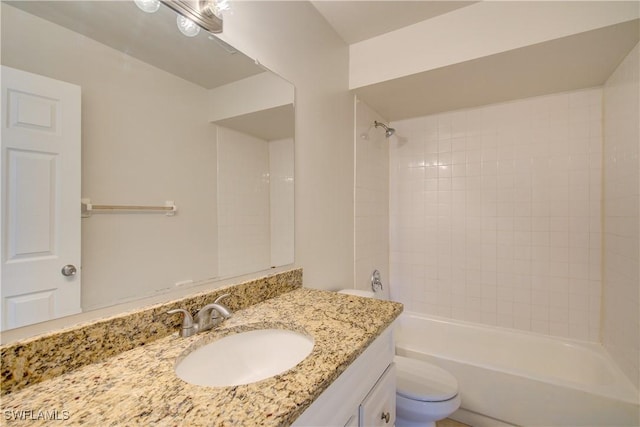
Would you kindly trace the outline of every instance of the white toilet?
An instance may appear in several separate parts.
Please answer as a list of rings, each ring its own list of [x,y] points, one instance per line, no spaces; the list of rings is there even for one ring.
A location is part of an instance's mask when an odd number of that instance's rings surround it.
[[[443,369],[439,367],[424,361],[395,355],[394,359],[397,374],[396,397],[396,427],[414,427],[435,426],[435,421],[446,418],[459,408],[461,401],[458,391],[458,383],[455,377]]]
[[[461,401],[458,391],[458,383],[455,377],[443,369],[428,362],[396,355],[394,359],[397,374],[396,397],[396,427],[435,427],[435,421],[446,418],[459,408]],[[373,292],[349,289],[338,291],[340,293],[373,298],[377,297]]]

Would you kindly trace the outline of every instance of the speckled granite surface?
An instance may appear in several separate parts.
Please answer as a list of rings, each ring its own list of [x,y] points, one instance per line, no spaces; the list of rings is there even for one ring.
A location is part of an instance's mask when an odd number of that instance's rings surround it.
[[[7,345],[0,346],[2,381],[0,385],[1,394],[17,391],[25,387],[60,375],[91,363],[102,361],[120,353],[149,343],[172,334],[180,325],[181,315],[167,315],[167,311],[174,308],[184,308],[194,313],[200,308],[225,293],[231,294],[223,303],[235,311],[287,292],[302,286],[302,268],[274,274],[237,284],[225,286],[211,291],[200,293],[166,303],[158,304],[122,314],[60,330]]]
[[[57,415],[67,425],[89,425],[112,426],[126,425],[181,426],[247,426],[251,425],[282,426],[291,424],[402,311],[402,304],[315,290],[300,288],[239,311],[218,329],[187,338],[180,338],[175,334],[43,382],[4,396],[2,400],[2,416],[6,425],[43,425],[52,422],[45,419],[37,419],[41,410],[43,417]],[[263,326],[302,329],[315,338],[313,352],[294,368],[282,374],[256,383],[232,387],[206,387],[191,385],[177,378],[174,372],[175,361],[191,346],[197,345],[199,340],[212,340],[240,330],[253,329]],[[33,411],[29,420],[16,420],[14,415],[21,411]]]

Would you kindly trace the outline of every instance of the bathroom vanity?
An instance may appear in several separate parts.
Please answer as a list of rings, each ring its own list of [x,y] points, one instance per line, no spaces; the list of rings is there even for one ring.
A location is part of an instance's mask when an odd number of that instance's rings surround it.
[[[395,367],[393,363],[394,351],[394,344],[390,326],[330,385],[292,425],[301,427],[313,425],[324,426],[393,426],[395,422],[396,376]]]
[[[2,410],[6,425],[20,424],[20,411],[32,411],[31,417],[36,419],[39,411],[48,411],[43,418],[30,420],[33,425],[48,423],[47,414],[65,415],[67,424],[116,425],[142,424],[147,425],[351,425],[393,425],[394,414],[395,380],[391,326],[402,310],[402,304],[298,287],[236,311],[233,316],[215,329],[186,338],[178,337],[177,330],[172,334],[60,375],[10,392],[2,397]],[[228,387],[207,387],[190,384],[177,377],[175,371],[176,362],[198,346],[203,339],[211,341],[242,331],[267,328],[292,330],[307,334],[314,339],[313,351],[304,360],[288,371],[255,383]],[[18,352],[16,345],[3,349],[3,365],[8,351]],[[224,290],[234,295],[234,286]],[[70,358],[83,356],[74,353]],[[8,380],[3,371],[3,382]]]

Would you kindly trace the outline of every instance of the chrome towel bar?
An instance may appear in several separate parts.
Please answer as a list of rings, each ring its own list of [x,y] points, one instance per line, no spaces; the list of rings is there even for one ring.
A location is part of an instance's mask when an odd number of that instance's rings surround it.
[[[152,213],[156,212],[165,213],[166,216],[173,216],[177,211],[177,207],[173,201],[166,201],[164,206],[153,206],[131,205],[102,205],[92,204],[90,199],[81,199],[81,214],[83,218],[89,217],[96,212],[108,213],[121,212],[148,212]]]

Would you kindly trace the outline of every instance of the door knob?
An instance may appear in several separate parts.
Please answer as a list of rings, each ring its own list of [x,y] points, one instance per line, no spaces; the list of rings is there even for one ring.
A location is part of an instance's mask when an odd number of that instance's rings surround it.
[[[61,272],[62,275],[67,277],[74,276],[77,272],[77,268],[73,265],[69,264],[62,267]]]
[[[390,413],[388,412],[383,412],[380,419],[385,421],[385,423],[389,423],[390,419]]]

